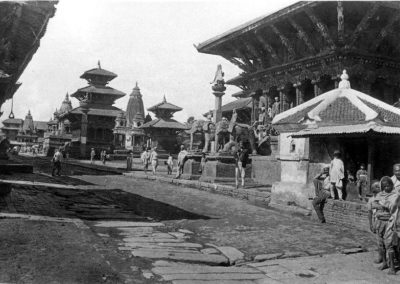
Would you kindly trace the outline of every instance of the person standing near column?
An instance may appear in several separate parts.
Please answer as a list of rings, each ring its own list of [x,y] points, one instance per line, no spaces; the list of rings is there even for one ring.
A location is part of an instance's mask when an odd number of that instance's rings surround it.
[[[156,174],[156,172],[158,165],[158,158],[157,147],[154,147],[152,153],[150,155],[150,159],[152,167],[152,172],[154,176]]]
[[[176,178],[179,178],[183,172],[184,168],[184,164],[186,160],[186,155],[187,157],[188,153],[185,149],[184,145],[181,145],[181,149],[178,155],[177,168],[177,173]]]
[[[394,191],[400,195],[400,164],[394,164],[393,167],[393,176],[391,178],[394,184]]]
[[[344,166],[343,162],[340,158],[341,154],[339,150],[335,150],[333,155],[334,157],[332,161],[331,161],[329,174],[330,178],[331,185],[330,187],[331,197],[335,199],[335,189],[337,190],[338,194],[339,200],[343,200],[343,191],[342,193],[344,174]]]
[[[235,176],[236,190],[239,186],[239,177],[241,177],[241,184],[242,188],[244,188],[245,180],[245,172],[246,166],[248,162],[248,150],[243,147],[243,143],[241,141],[239,144],[239,148],[235,153]]]
[[[52,176],[54,176],[56,171],[57,176],[60,176],[61,167],[62,155],[59,149],[57,149],[54,155],[52,160],[53,162]]]
[[[93,147],[91,150],[90,157],[90,163],[93,164],[94,162],[95,155],[95,151]]]

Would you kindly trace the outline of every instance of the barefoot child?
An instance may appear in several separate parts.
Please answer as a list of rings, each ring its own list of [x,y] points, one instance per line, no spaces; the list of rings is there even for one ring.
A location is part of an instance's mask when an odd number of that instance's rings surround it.
[[[368,217],[370,229],[372,233],[376,234],[376,227],[375,228],[376,222],[376,213],[377,209],[373,209],[373,204],[376,200],[380,201],[377,198],[377,194],[381,191],[380,188],[380,182],[376,180],[374,182],[373,180],[371,187],[371,191],[373,195],[368,201],[367,205],[368,211]],[[378,251],[378,259],[373,262],[377,264],[382,263],[383,259],[382,256],[382,252],[380,244],[380,241],[377,234],[376,236],[379,250]]]
[[[398,196],[393,190],[393,182],[389,176],[385,176],[381,178],[380,184],[381,192],[377,194],[376,199],[372,204],[372,209],[376,209],[376,218],[375,227],[378,240],[378,247],[379,251],[382,256],[382,265],[379,267],[381,271],[390,267],[389,274],[395,274],[394,265],[394,259],[393,238],[394,234],[387,233],[388,229],[389,220],[394,212],[395,210],[396,200]]]

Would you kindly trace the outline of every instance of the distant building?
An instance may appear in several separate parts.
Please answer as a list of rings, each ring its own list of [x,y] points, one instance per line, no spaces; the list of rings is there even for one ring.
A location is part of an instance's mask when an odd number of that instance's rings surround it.
[[[41,121],[34,121],[30,111],[29,110],[24,120],[19,118],[13,118],[13,115],[9,114],[11,118],[6,119],[1,123],[5,126],[1,127],[1,131],[5,137],[9,140],[11,144],[16,145],[25,145],[30,146],[35,144],[39,144],[43,142],[44,133],[46,132],[48,127],[47,122]]]
[[[178,131],[179,132],[188,128],[188,127],[183,124],[172,119],[174,113],[183,109],[166,101],[165,95],[162,102],[147,109],[155,114],[156,118],[142,125],[140,128],[144,130],[145,133],[148,138],[147,145],[153,147],[157,147],[159,152],[170,153],[177,153],[179,150],[179,146],[177,140]]]
[[[127,105],[126,112],[121,111],[117,117],[115,121],[115,126],[113,131],[114,135],[114,144],[116,149],[128,150],[132,150],[135,152],[140,152],[142,148],[145,143],[145,135],[144,130],[139,127],[144,124],[145,120],[144,110],[144,106],[141,93],[137,83],[131,94]]]
[[[79,77],[88,81],[88,86],[79,89],[70,96],[79,100],[79,107],[70,109],[70,102],[65,100],[60,110],[55,114],[54,121],[49,121],[48,124],[51,129],[55,129],[55,133],[51,135],[54,141],[62,137],[63,143],[68,142],[68,137],[71,144],[71,156],[88,157],[90,152],[91,148],[95,148],[97,152],[104,150],[111,152],[114,148],[114,140],[113,131],[115,124],[115,120],[122,110],[113,106],[115,100],[124,96],[126,94],[111,87],[107,86],[110,81],[117,77],[115,73],[102,69],[99,62],[98,67],[85,72]],[[51,147],[51,141],[49,141],[49,147]]]

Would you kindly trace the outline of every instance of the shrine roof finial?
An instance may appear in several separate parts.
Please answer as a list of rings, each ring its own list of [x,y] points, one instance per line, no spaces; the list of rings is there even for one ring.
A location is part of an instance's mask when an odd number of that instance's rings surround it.
[[[349,89],[351,88],[350,84],[349,80],[348,82],[349,77],[346,70],[343,70],[343,72],[341,76],[340,75],[341,81],[340,80],[339,84],[338,88],[341,89]]]
[[[163,101],[164,103],[167,102],[166,99],[166,97],[164,93]]]
[[[101,69],[101,64],[99,59],[98,62],[98,69]]]

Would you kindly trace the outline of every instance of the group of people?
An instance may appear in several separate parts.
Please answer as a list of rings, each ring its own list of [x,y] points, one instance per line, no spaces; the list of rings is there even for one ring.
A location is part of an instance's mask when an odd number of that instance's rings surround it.
[[[387,176],[382,177],[380,181],[376,180],[372,181],[370,190],[373,196],[369,198],[367,203],[370,231],[376,235],[378,250],[378,258],[373,262],[381,263],[380,270],[389,269],[388,274],[395,274],[395,260],[400,261],[400,240],[399,242],[400,231],[400,164],[393,165],[393,174],[391,177]],[[316,195],[313,201],[313,206],[321,223],[325,223],[325,218],[323,212],[323,206],[328,198],[336,199],[336,192],[339,200],[342,200],[343,194],[344,166],[339,151],[334,151],[334,157],[329,167],[325,167],[321,173],[314,178],[315,193]],[[364,165],[362,164],[356,174],[356,180],[357,188],[361,193],[361,188],[367,185],[368,181],[368,175]]]
[[[100,155],[100,160],[101,160],[103,164],[105,164],[107,159],[109,155],[107,154],[106,150],[101,150]],[[95,149],[93,148],[91,148],[90,157],[90,163],[93,164],[95,159],[96,153]]]
[[[141,155],[141,159],[143,166],[144,172],[147,173],[149,165],[151,165],[153,175],[156,175],[159,164],[159,160],[157,151],[157,147],[152,148],[154,149],[149,148],[145,148]],[[181,145],[180,151],[178,155],[177,166],[177,171],[176,178],[178,178],[183,174],[184,164],[186,160],[188,153],[183,145]],[[166,162],[165,163],[167,166],[167,170],[168,176],[172,174],[174,166],[173,156],[170,153]]]

